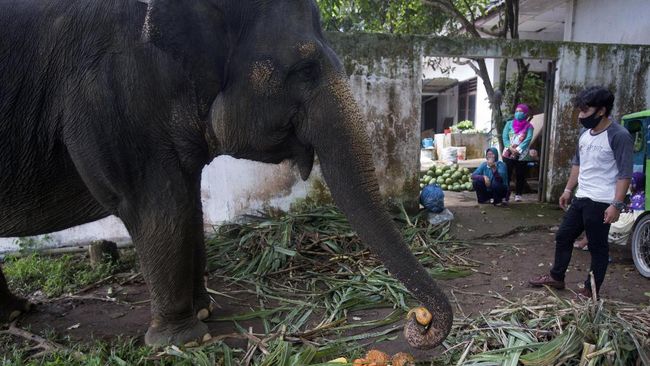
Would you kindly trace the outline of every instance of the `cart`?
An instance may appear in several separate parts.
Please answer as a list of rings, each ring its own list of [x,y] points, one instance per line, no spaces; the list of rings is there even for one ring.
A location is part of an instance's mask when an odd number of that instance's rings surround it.
[[[634,167],[633,169],[636,173],[640,171],[645,173],[645,185],[646,189],[650,188],[650,110],[646,110],[640,112],[629,114],[622,117],[622,125],[626,127],[631,134],[634,140],[634,154],[633,161]],[[646,195],[645,200],[645,210],[636,220],[634,224],[631,242],[632,255],[634,262],[636,268],[643,277],[650,278],[650,195]]]

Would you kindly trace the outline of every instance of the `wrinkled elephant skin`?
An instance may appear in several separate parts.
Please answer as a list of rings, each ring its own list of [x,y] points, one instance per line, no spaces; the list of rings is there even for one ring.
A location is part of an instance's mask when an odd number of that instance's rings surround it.
[[[336,201],[362,239],[433,315],[424,335],[413,343],[424,348],[440,344],[451,328],[452,312],[446,298],[409,250],[381,202],[364,125],[339,60],[322,35],[317,7],[313,1],[158,0],[142,1],[7,0],[0,3],[0,141],[0,236],[27,236],[55,231],[114,215],[122,219],[138,251],[142,271],[150,291],[152,319],[144,340],[153,345],[197,343],[209,338],[206,325],[200,320],[209,317],[212,307],[204,285],[205,255],[200,194],[201,169],[219,154],[271,163],[293,159],[305,180],[310,174],[315,154],[320,154],[322,171]],[[3,321],[28,309],[27,303],[10,294],[3,277],[0,283],[0,317]]]

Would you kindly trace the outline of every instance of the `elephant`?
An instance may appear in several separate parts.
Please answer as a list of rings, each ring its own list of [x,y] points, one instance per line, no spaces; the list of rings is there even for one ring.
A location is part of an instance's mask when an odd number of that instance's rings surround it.
[[[220,154],[272,164],[292,159],[304,180],[311,174],[315,153],[319,156],[322,173],[335,201],[362,240],[432,315],[425,322],[410,316],[406,326],[411,344],[424,349],[441,344],[451,329],[453,314],[446,296],[412,254],[382,202],[360,110],[353,97],[342,63],[323,36],[317,4],[308,0],[147,0],[3,0],[0,4],[0,142],[0,237],[28,236],[60,230],[114,215],[122,220],[133,241],[151,298],[151,321],[145,335],[146,344],[157,346],[205,341],[210,335],[204,321],[213,310],[204,282],[206,263],[200,188],[201,169]],[[10,294],[3,276],[0,282],[0,316],[5,320],[29,309],[27,302]]]

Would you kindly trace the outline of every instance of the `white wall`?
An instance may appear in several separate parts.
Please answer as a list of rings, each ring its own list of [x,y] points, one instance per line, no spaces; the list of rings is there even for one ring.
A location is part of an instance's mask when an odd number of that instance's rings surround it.
[[[245,213],[253,213],[268,205],[286,210],[295,199],[305,196],[311,186],[311,181],[320,177],[320,170],[317,165],[306,183],[302,181],[297,170],[288,161],[278,165],[265,164],[223,156],[216,159],[202,170],[202,202],[206,229],[227,220],[231,220]],[[118,241],[130,240],[128,233],[118,218],[112,216],[98,221],[50,234],[52,246],[58,246],[103,239]],[[0,238],[0,252],[17,248],[14,244],[16,238]]]
[[[621,0],[617,1],[607,0],[568,0],[568,17],[565,28],[564,41],[621,44],[650,44],[650,0]]]
[[[429,67],[423,68],[423,78],[427,79],[447,77],[462,81],[477,77],[477,89],[475,127],[480,130],[489,130],[491,123],[491,111],[486,91],[481,78],[477,76],[473,69],[469,66],[465,65],[455,65],[454,71],[449,74],[443,74],[438,70],[434,70]],[[453,106],[449,105],[450,97],[439,98],[438,111],[438,126],[442,125],[442,118],[452,116],[453,111],[454,122],[458,122],[457,109],[457,90],[452,102]],[[494,59],[486,59],[486,65],[488,70],[494,70]],[[492,71],[491,80],[494,74]]]

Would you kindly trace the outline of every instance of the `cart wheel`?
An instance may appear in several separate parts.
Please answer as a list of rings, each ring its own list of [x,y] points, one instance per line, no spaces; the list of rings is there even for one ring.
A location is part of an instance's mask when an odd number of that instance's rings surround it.
[[[635,227],[632,239],[632,255],[636,268],[642,276],[650,278],[650,215],[645,215],[639,219]]]

